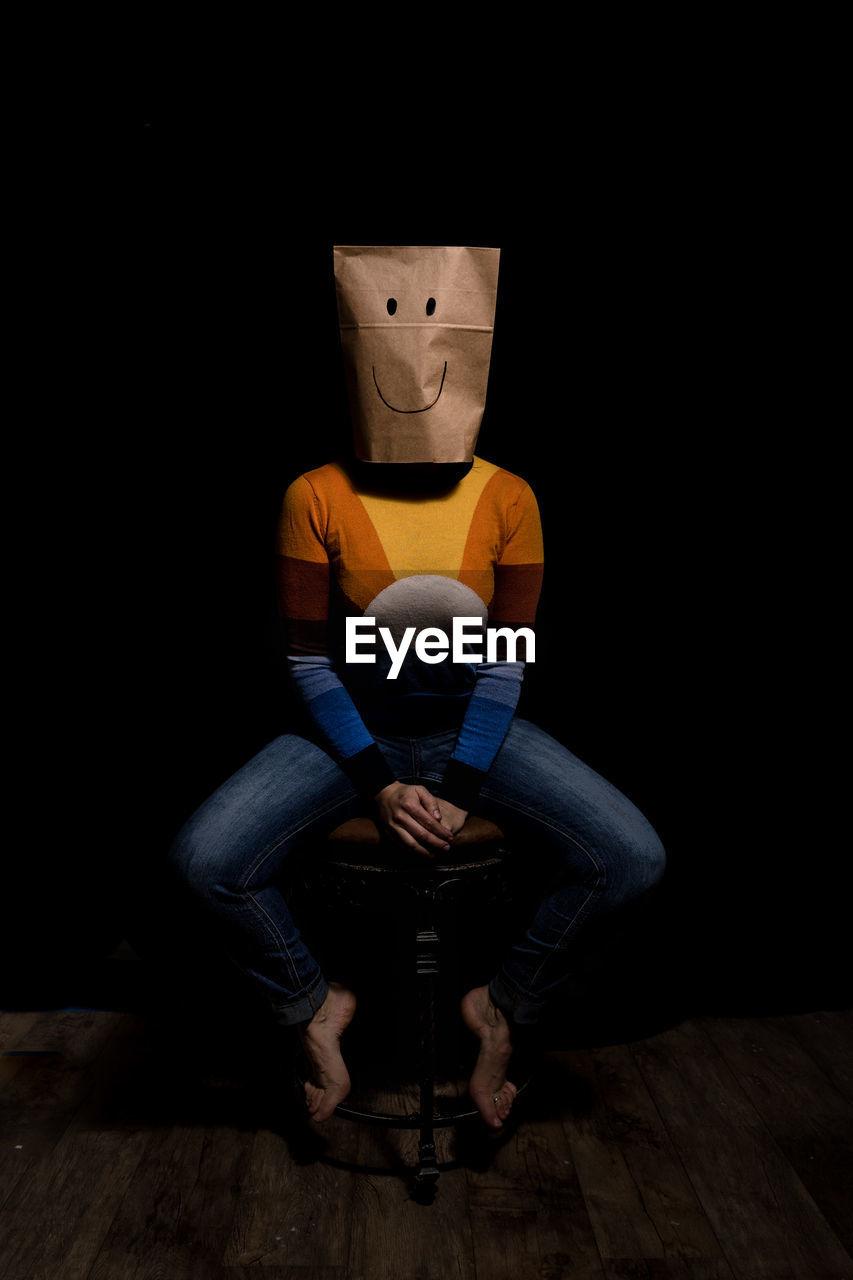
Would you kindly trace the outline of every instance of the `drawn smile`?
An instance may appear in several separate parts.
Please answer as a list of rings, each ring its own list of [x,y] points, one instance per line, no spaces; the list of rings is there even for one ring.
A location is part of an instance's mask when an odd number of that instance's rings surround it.
[[[418,413],[426,411],[434,406],[442,393],[447,367],[447,363],[445,360],[441,382],[438,393],[435,398],[430,404],[417,409],[399,409],[388,402],[382,393],[376,378],[375,370],[375,366],[372,366],[373,380],[380,398],[387,407],[393,411],[399,413]]]

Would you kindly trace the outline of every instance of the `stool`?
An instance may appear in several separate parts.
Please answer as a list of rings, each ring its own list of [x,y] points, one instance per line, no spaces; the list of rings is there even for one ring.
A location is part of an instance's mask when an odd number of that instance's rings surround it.
[[[417,1005],[419,1110],[408,1114],[360,1109],[346,1102],[338,1105],[335,1113],[351,1120],[394,1128],[419,1130],[418,1162],[414,1178],[414,1198],[428,1203],[433,1199],[440,1171],[437,1162],[434,1130],[480,1114],[470,1107],[435,1115],[436,1011],[436,987],[441,957],[440,914],[454,892],[464,885],[476,884],[479,906],[506,895],[509,854],[503,832],[490,821],[474,816],[468,818],[448,853],[429,858],[383,840],[375,823],[367,817],[352,818],[333,830],[307,873],[312,889],[348,907],[379,906],[410,917],[413,925]]]

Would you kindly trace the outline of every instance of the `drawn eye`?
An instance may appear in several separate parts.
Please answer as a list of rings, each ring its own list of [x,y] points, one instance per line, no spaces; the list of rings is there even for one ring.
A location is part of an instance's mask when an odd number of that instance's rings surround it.
[[[394,315],[397,309],[397,300],[392,297],[387,300],[386,307],[389,315]]]
[[[426,307],[426,313],[428,316],[432,316],[436,309],[436,300],[431,297],[427,300]]]

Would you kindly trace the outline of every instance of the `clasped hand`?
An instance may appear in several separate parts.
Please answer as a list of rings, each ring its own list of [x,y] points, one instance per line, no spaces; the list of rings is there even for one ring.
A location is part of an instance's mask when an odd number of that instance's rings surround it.
[[[396,781],[383,788],[375,798],[377,804],[379,825],[391,837],[415,851],[433,857],[436,852],[448,850],[455,835],[461,828],[467,817],[467,812],[445,800],[434,796],[424,786]]]

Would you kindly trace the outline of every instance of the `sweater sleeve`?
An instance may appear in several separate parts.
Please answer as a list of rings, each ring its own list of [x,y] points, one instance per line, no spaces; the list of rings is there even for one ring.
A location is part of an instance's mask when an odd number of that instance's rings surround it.
[[[326,549],[324,523],[314,490],[304,475],[291,484],[284,495],[277,536],[278,608],[285,627],[288,668],[300,700],[325,749],[347,774],[361,793],[373,797],[396,777],[365,725],[351,697],[341,681],[329,652],[328,635],[329,620],[330,566]]]
[[[450,759],[442,781],[436,788],[438,794],[466,811],[472,811],[484,781],[511,724],[519,698],[525,663],[509,650],[506,637],[498,637],[499,645],[495,660],[478,663],[476,682]],[[516,630],[523,627],[532,630],[541,588],[543,569],[543,548],[540,516],[535,497],[530,487],[525,484],[508,514],[505,540],[495,571],[495,591],[489,607],[489,627]],[[518,647],[529,659],[532,655],[528,640],[521,635]]]

